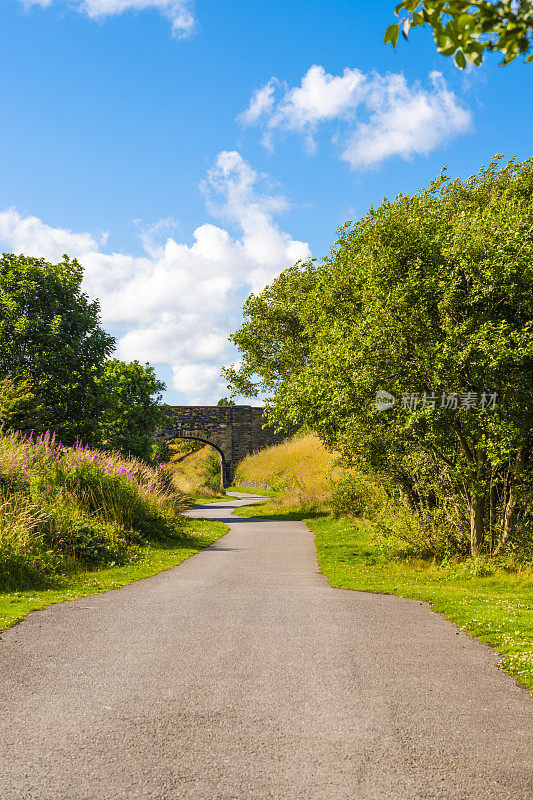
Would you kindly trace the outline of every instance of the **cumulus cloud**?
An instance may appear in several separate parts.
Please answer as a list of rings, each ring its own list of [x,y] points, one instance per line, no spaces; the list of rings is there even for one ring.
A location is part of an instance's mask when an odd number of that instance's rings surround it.
[[[164,15],[171,23],[173,34],[179,38],[185,38],[193,32],[195,27],[195,21],[191,8],[192,0],[75,0],[71,2],[67,0],[20,0],[26,6],[36,5],[44,8],[48,7],[54,3],[65,8],[73,8],[81,13],[85,14],[92,19],[102,21],[109,17],[132,11],[154,10]]]
[[[340,157],[356,169],[372,167],[395,155],[407,159],[417,154],[426,154],[454,136],[467,132],[472,126],[472,113],[461,104],[440,73],[432,71],[426,88],[419,83],[409,85],[402,73],[381,75],[376,72],[365,73],[357,69],[346,68],[341,75],[330,75],[321,65],[313,65],[303,77],[299,86],[291,88],[284,86],[275,78],[254,92],[248,108],[238,117],[244,125],[261,125],[263,144],[272,151],[276,135],[295,133],[301,135],[309,154],[317,149],[316,135],[321,125],[335,121],[337,126],[333,139],[340,144]]]
[[[118,342],[118,356],[126,360],[137,359],[171,367],[173,376],[170,388],[182,392],[188,402],[213,402],[228,390],[219,380],[220,367],[235,357],[226,336],[239,325],[241,302],[251,291],[260,289],[285,267],[309,255],[308,244],[293,239],[279,227],[274,215],[289,206],[283,197],[269,194],[261,189],[261,178],[237,152],[222,151],[202,186],[211,212],[231,223],[237,232],[233,236],[228,228],[207,222],[195,229],[192,243],[183,243],[169,234],[160,244],[157,239],[177,226],[172,217],[138,234],[144,253],[140,256],[104,252],[105,237],[53,227],[37,217],[24,215],[11,208],[0,212],[0,241],[2,249],[58,261],[64,252],[77,258],[84,267],[84,287],[89,295],[100,299],[104,326],[123,331]]]

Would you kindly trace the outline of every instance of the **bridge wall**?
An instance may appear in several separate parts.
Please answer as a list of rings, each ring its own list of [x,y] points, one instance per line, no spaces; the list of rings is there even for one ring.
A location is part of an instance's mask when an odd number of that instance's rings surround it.
[[[237,465],[245,456],[253,452],[281,441],[288,435],[284,433],[276,433],[274,429],[268,425],[261,407],[243,406],[167,406],[164,410],[169,421],[158,431],[158,439],[189,438],[204,441],[217,449],[221,456],[221,465],[222,483],[224,487],[231,485]]]

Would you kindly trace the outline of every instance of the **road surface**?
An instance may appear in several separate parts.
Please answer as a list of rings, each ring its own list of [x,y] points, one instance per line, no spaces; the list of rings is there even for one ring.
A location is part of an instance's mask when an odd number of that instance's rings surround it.
[[[0,800],[382,800],[529,800],[533,797],[532,776],[533,701],[513,680],[494,667],[496,655],[415,600],[332,589],[318,571],[311,534],[300,522],[274,522],[230,517],[230,511],[247,499],[193,510],[192,514],[229,522],[231,533],[175,569],[111,592],[50,607],[0,635]]]

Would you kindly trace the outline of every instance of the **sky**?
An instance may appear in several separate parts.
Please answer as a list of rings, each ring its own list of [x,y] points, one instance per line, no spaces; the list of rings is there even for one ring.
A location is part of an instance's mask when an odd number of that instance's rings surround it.
[[[394,20],[393,1],[271,0],[267,3],[225,0],[2,0],[0,103],[5,118],[0,130],[0,250],[59,261],[65,252],[84,265],[84,291],[101,302],[102,325],[117,338],[117,358],[152,363],[167,386],[165,401],[171,404],[211,404],[228,393],[219,370],[239,357],[226,337],[240,325],[242,302],[296,260],[327,255],[340,225],[399,193],[414,193],[438,175],[445,164],[451,177],[468,177],[496,153],[523,159],[532,155],[533,65],[499,66],[499,55],[489,56],[483,67],[461,71],[435,51],[430,31],[415,29],[396,51],[382,42],[386,26]]]

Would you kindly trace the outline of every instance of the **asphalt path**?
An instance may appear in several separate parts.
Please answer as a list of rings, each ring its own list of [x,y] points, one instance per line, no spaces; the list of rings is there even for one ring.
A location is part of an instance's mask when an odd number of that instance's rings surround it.
[[[251,498],[242,494],[241,499],[201,507],[190,514],[227,521],[231,529],[225,537],[176,568],[117,590],[57,605],[33,614],[0,637],[0,800],[401,800],[531,800],[533,796],[533,703],[529,695],[496,667],[496,654],[432,612],[427,604],[394,597],[333,589],[319,572],[311,535],[303,523],[257,520],[229,516],[232,510]]]

